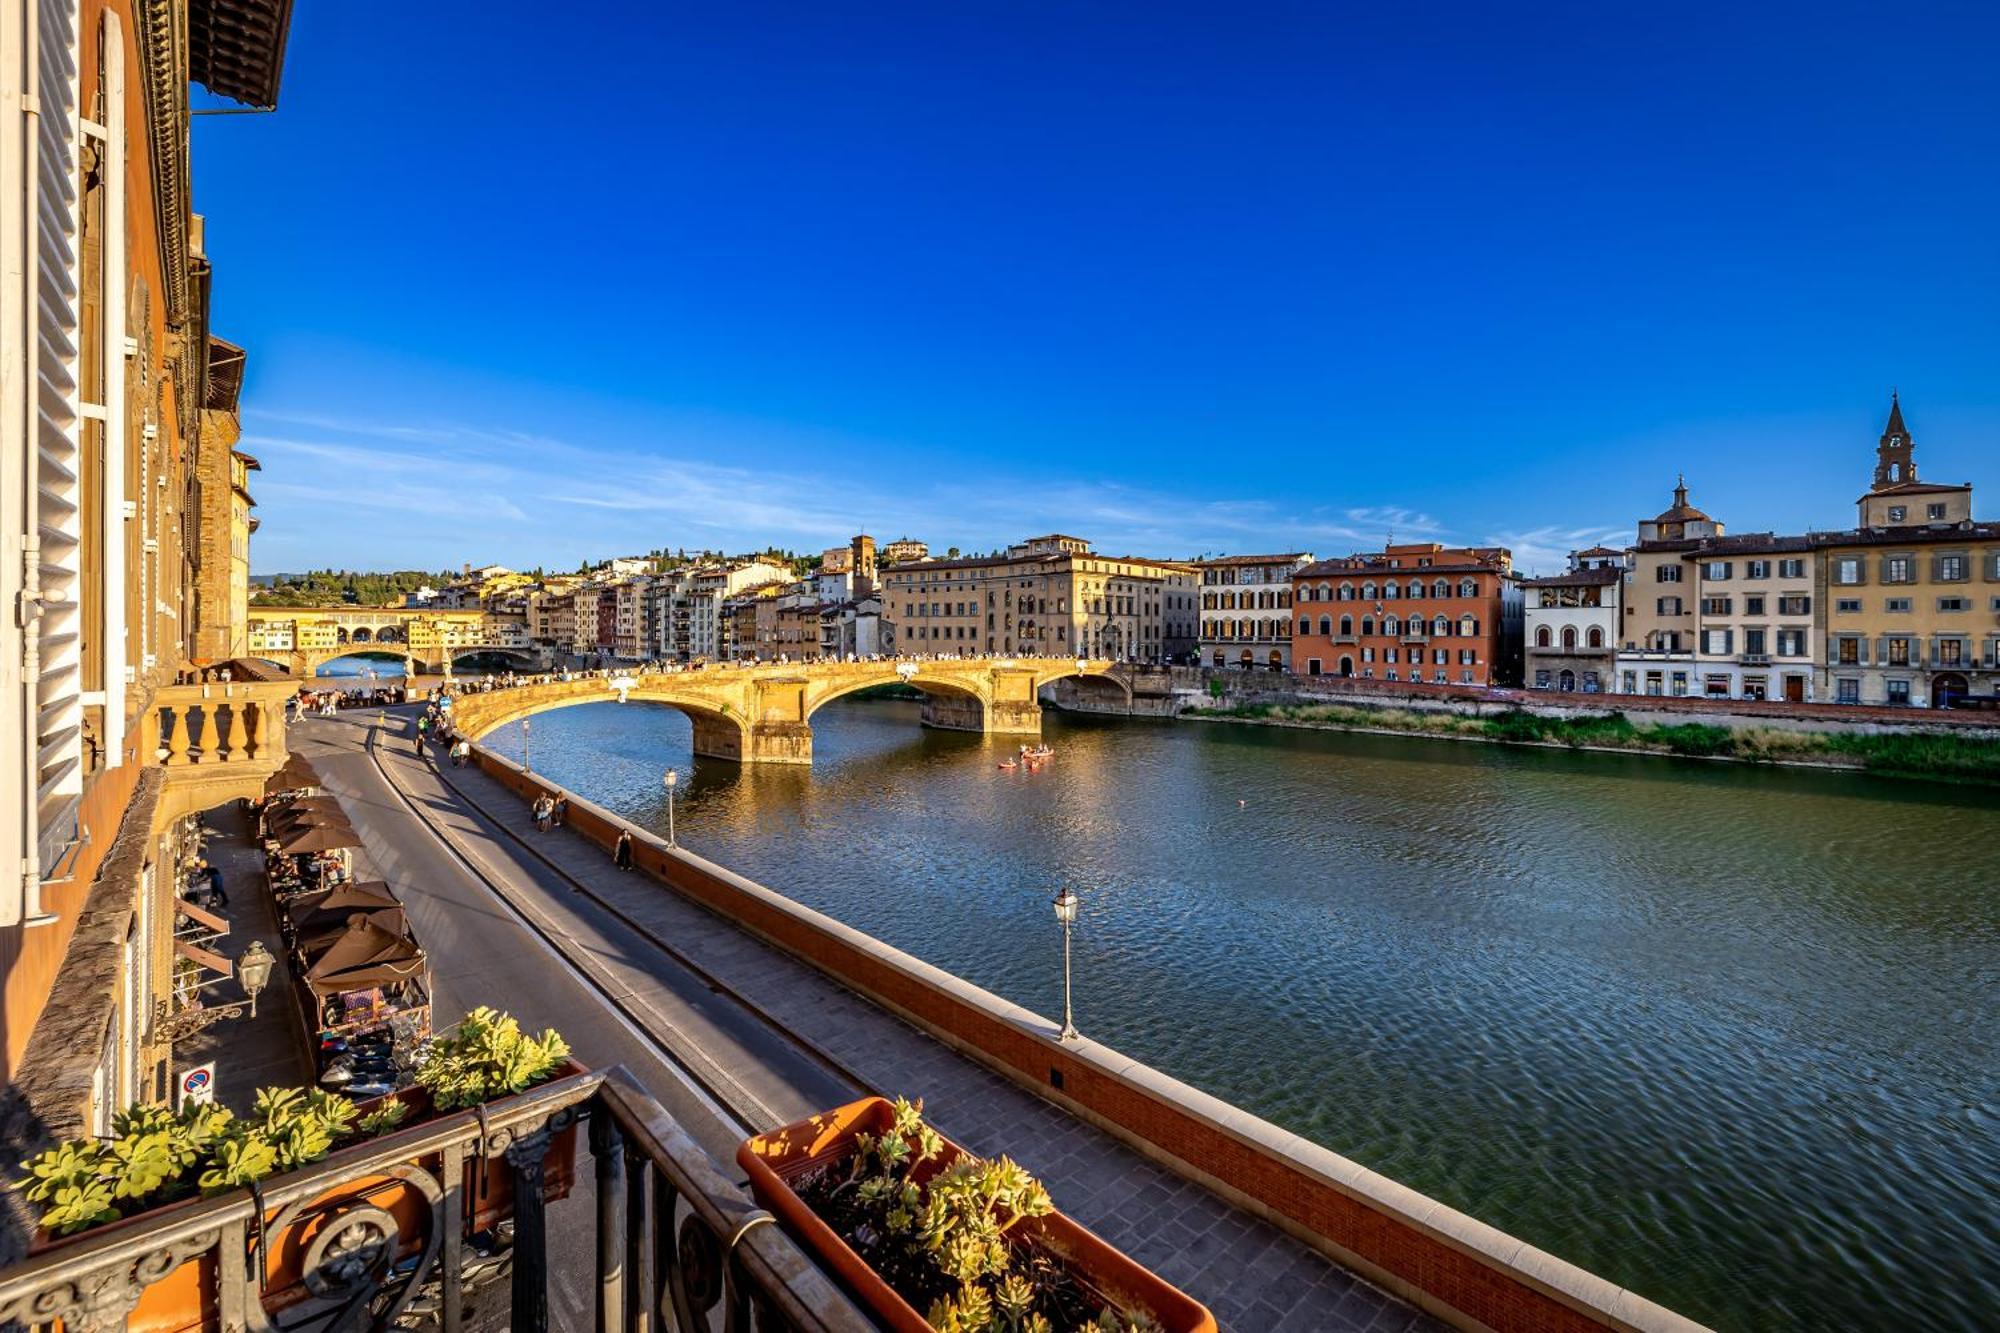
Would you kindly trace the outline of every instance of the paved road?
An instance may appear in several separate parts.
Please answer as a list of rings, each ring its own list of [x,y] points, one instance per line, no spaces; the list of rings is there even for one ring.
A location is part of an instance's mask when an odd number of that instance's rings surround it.
[[[530,1028],[556,1027],[590,1068],[622,1063],[702,1146],[730,1169],[745,1129],[660,1051],[700,1043],[779,1124],[855,1096],[852,1089],[734,1005],[721,1002],[703,981],[569,891],[554,874],[482,826],[482,818],[440,788],[436,775],[410,754],[409,716],[358,709],[293,725],[292,745],[314,763],[364,841],[361,877],[385,879],[394,889],[433,965],[435,1026],[444,1027],[481,1003],[505,1009]],[[551,1317],[558,1328],[589,1328],[594,1300],[594,1211],[587,1145],[579,1144],[578,1189],[551,1210]],[[607,978],[614,994],[648,1019],[644,1035],[574,971],[499,895],[502,890],[524,902],[546,926],[583,949]],[[412,808],[413,802],[449,836],[463,835],[477,856],[478,874]],[[479,1311],[504,1323],[503,1289],[486,1294]],[[368,735],[379,726],[383,740],[371,754]]]
[[[1440,1327],[1314,1251],[958,1054],[723,920],[644,879],[616,872],[601,851],[571,833],[533,834],[521,803],[476,769],[435,771],[413,752],[408,711],[369,712],[301,724],[294,739],[347,806],[376,871],[397,889],[434,964],[440,1024],[480,1002],[506,1007],[528,1024],[558,1026],[589,1065],[623,1062],[708,1151],[728,1163],[745,1125],[771,1127],[845,1100],[869,1085],[922,1094],[939,1127],[976,1151],[1011,1154],[1042,1176],[1065,1210],[1211,1306],[1228,1329],[1394,1333]],[[565,1326],[588,1307],[589,1248],[556,1266],[558,1320]],[[535,920],[556,946],[522,924],[521,913]],[[725,1113],[701,1088],[712,1089],[734,1114]]]

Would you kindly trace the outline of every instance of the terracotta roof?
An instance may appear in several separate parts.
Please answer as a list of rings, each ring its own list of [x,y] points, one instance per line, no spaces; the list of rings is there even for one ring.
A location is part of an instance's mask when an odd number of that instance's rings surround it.
[[[1292,563],[1307,560],[1311,554],[1304,551],[1278,554],[1228,556],[1202,559],[1192,562],[1201,567],[1285,563]]]
[[[1872,545],[1963,544],[1969,542],[2000,541],[2000,522],[1979,522],[1960,525],[1926,526],[1902,526],[1809,533],[1807,539],[1814,549],[1854,545]]]
[[[1810,539],[1803,535],[1781,536],[1770,533],[1744,534],[1702,540],[1685,558],[1698,559],[1712,555],[1734,555],[1793,552],[1803,552],[1813,549]]]
[[[1586,586],[1607,586],[1619,582],[1623,573],[1615,569],[1598,568],[1594,569],[1572,571],[1559,575],[1524,580],[1522,586],[1528,588]]]
[[[1971,483],[1956,484],[1938,484],[1909,481],[1884,486],[1878,489],[1873,489],[1860,499],[1864,500],[1875,497],[1888,495],[1957,492],[1970,491]]]
[[[1598,545],[1577,553],[1580,558],[1622,557],[1626,552],[1621,549],[1616,549]]]

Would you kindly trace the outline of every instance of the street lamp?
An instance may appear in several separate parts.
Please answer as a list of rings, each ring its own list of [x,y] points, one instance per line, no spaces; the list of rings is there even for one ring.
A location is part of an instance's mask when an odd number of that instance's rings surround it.
[[[667,806],[669,818],[669,832],[668,841],[669,847],[677,847],[675,832],[675,792],[679,779],[678,770],[669,766],[663,777],[663,782],[667,795]]]
[[[529,719],[523,718],[521,722],[521,730],[523,742],[523,767],[525,773],[532,774],[532,768],[529,749],[531,726]]]
[[[237,961],[236,968],[239,980],[250,1002],[250,1017],[255,1018],[258,994],[267,986],[275,959],[262,942],[253,939]]]
[[[1063,1024],[1058,1040],[1065,1042],[1076,1039],[1079,1034],[1073,1022],[1071,974],[1071,942],[1072,928],[1076,920],[1079,900],[1071,890],[1065,887],[1053,899],[1052,905],[1063,932]]]

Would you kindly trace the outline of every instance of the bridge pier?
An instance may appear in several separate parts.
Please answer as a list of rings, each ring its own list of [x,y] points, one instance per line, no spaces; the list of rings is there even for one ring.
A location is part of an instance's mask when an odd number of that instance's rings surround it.
[[[690,713],[693,729],[692,749],[697,756],[737,763],[777,763],[810,765],[812,757],[812,734],[809,724],[779,721],[742,724],[732,718]]]

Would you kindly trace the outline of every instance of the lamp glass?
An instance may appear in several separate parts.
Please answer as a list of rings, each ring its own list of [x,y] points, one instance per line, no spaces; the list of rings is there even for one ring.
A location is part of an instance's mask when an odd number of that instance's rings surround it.
[[[1075,921],[1078,909],[1078,899],[1072,891],[1065,889],[1055,897],[1052,904],[1057,918],[1062,924],[1070,924]]]

